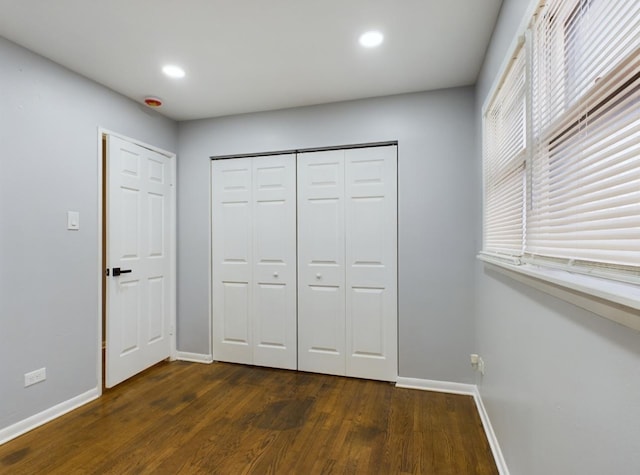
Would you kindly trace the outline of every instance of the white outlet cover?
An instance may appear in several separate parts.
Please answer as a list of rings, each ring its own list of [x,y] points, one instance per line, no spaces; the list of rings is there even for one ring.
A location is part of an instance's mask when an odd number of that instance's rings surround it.
[[[28,387],[42,381],[46,380],[46,368],[41,368],[24,374],[24,387]]]

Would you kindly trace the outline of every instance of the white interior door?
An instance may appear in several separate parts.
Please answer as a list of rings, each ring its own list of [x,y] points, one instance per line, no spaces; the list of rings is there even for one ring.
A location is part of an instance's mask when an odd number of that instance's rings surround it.
[[[173,164],[169,157],[114,136],[108,136],[107,149],[107,255],[109,270],[107,290],[106,386],[111,387],[154,364],[170,356],[173,345],[172,326],[175,285],[172,273],[173,252],[172,232],[175,197],[173,190]]]
[[[299,370],[341,375],[345,375],[345,266],[344,150],[302,153],[298,155],[298,276],[299,280],[298,321],[299,332],[298,341],[298,364]]]
[[[297,369],[297,330],[296,221],[296,167],[295,154],[253,158],[253,194],[252,198],[253,232],[253,287],[252,310],[253,334],[253,364],[257,365],[290,369]]]
[[[221,160],[212,162],[212,261],[214,356],[214,360],[249,364],[253,363],[251,316],[253,291],[252,266],[252,158]]]
[[[297,289],[296,262],[296,175],[295,154],[221,160],[212,162],[212,221],[214,356],[215,360],[291,369],[297,368],[297,338],[296,311]]]
[[[397,379],[397,173],[396,146],[388,146],[345,150],[346,233],[346,376],[393,381]]]

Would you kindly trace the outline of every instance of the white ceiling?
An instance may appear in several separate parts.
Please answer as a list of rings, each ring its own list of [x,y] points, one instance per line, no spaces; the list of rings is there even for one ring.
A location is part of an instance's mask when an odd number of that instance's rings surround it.
[[[467,85],[475,82],[502,0],[104,0],[0,0],[0,35],[42,55],[137,101],[148,95],[158,96],[165,102],[160,113],[177,120],[193,119]],[[362,48],[357,41],[359,35],[370,28],[384,32],[385,41],[380,48],[369,50]],[[187,77],[173,81],[162,74],[161,67],[166,63],[179,64],[186,70]]]

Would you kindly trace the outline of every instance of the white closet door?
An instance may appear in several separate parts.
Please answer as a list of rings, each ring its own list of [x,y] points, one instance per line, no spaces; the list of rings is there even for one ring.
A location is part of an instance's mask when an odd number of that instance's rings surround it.
[[[345,375],[345,275],[344,260],[345,256],[344,181],[344,151],[306,152],[298,155],[298,271],[299,275],[298,324],[298,366],[300,370]]]
[[[253,244],[253,285],[252,318],[253,340],[253,364],[257,365],[290,369],[297,369],[297,327],[296,310],[297,292],[296,263],[296,169],[295,154],[253,158],[253,196],[252,200]]]
[[[346,228],[346,376],[393,381],[397,379],[397,175],[396,146],[388,146],[345,150]]]
[[[251,364],[253,360],[251,331],[252,271],[252,158],[221,160],[212,162],[212,267],[214,342],[214,360]]]

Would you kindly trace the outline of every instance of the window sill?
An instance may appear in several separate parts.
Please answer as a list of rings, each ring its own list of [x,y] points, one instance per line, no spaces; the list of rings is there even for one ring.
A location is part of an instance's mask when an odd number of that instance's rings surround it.
[[[484,254],[479,254],[478,259],[489,265],[494,269],[518,281],[592,312],[603,317],[640,332],[640,286],[633,284],[614,281],[596,277],[579,274],[575,274],[562,270],[547,268],[529,264],[517,265],[508,263]]]

